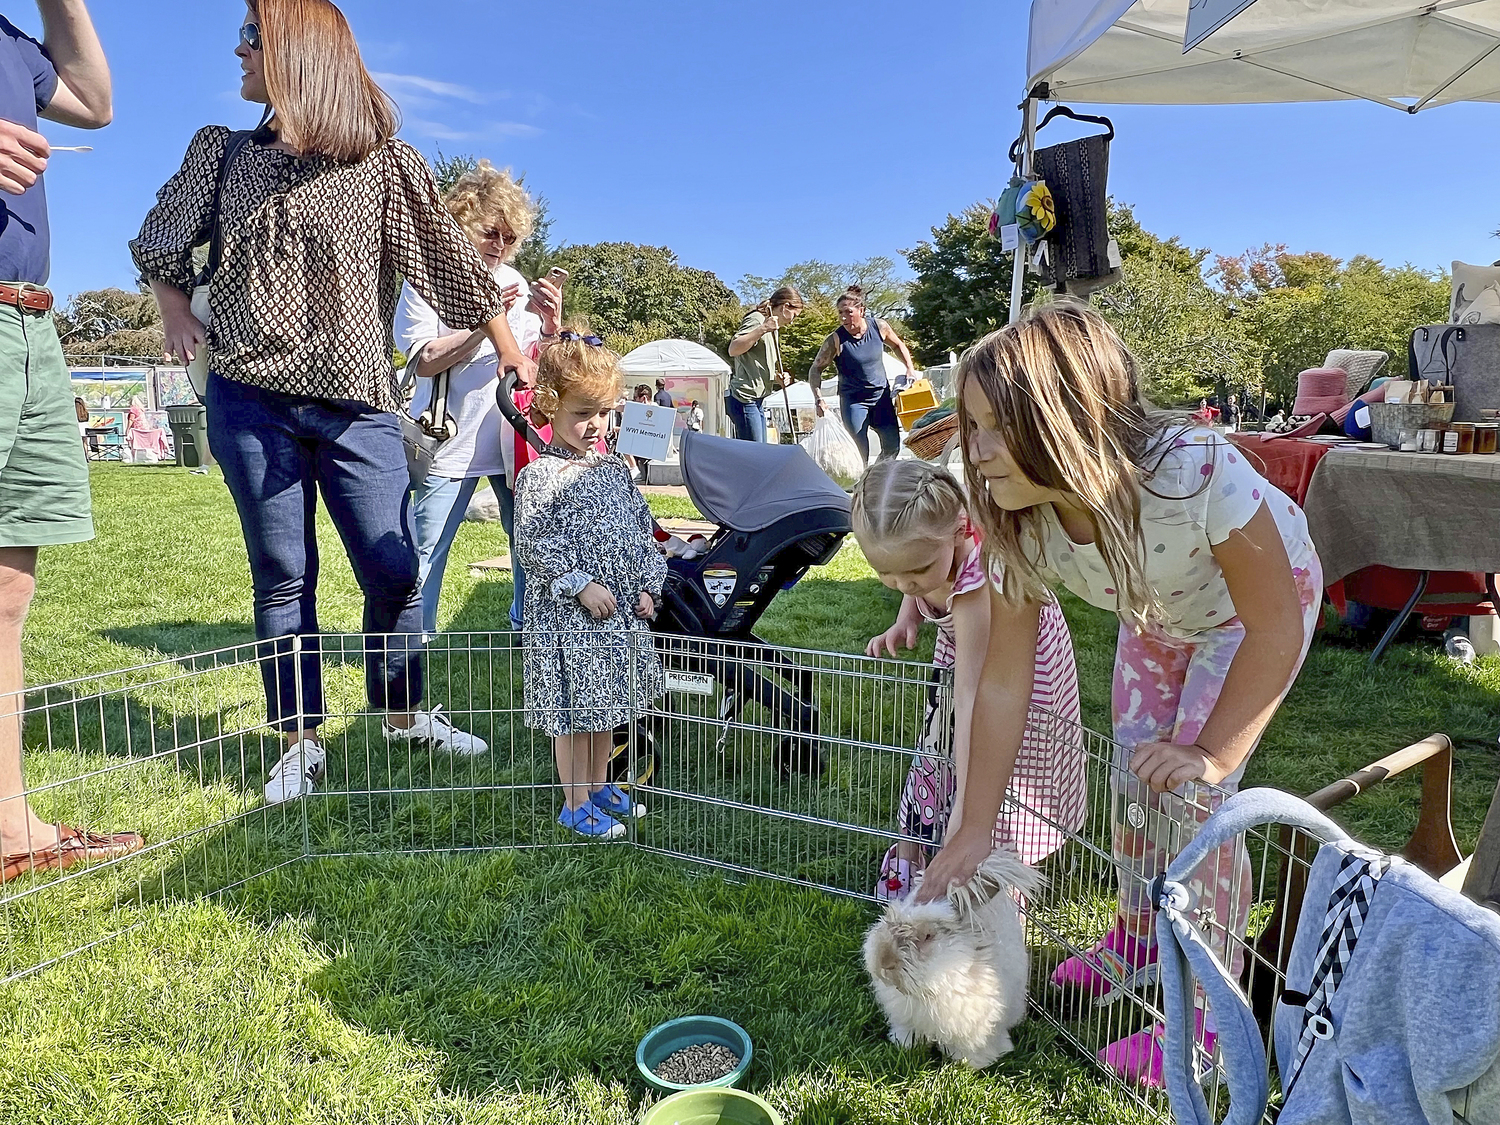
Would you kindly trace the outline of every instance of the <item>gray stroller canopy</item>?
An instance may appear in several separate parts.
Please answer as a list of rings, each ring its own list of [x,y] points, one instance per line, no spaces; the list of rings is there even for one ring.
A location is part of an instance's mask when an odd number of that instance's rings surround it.
[[[681,470],[691,499],[706,518],[744,534],[759,531],[788,516],[815,508],[833,508],[849,514],[850,498],[809,456],[801,446],[755,443],[687,431],[681,443]]]

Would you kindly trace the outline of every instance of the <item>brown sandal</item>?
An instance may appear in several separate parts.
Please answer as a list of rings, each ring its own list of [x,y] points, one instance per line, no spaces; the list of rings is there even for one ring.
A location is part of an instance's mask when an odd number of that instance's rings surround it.
[[[102,835],[59,824],[60,839],[57,844],[34,851],[0,856],[0,885],[27,872],[53,870],[65,870],[81,862],[94,862],[117,858],[140,850],[145,845],[141,834],[130,832]]]

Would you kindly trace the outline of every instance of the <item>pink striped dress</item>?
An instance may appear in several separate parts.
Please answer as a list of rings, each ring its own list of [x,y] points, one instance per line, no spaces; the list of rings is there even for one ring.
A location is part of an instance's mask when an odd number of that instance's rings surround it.
[[[994,843],[1013,848],[1027,864],[1036,864],[1060,847],[1068,834],[1083,827],[1087,793],[1077,674],[1070,634],[1058,603],[1050,602],[1042,607],[1036,648],[1031,711],[1006,796],[995,825]],[[952,694],[940,671],[954,667],[956,650],[951,598],[984,587],[988,582],[981,550],[976,547],[960,568],[948,604],[941,611],[919,600],[923,617],[937,625],[933,681],[930,687],[921,748],[915,757],[898,806],[898,822],[902,836],[920,841],[929,855],[941,846],[956,788],[948,747],[952,746],[954,723]]]

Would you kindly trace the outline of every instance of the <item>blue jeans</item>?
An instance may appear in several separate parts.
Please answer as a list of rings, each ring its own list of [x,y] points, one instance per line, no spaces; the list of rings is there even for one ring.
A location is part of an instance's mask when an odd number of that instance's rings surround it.
[[[738,439],[764,443],[766,439],[765,417],[762,403],[758,401],[749,403],[742,402],[732,395],[725,395],[726,410]]]
[[[481,478],[453,479],[430,475],[414,492],[411,511],[417,550],[424,633],[437,633],[437,614],[448,555],[469,504]],[[502,473],[489,478],[499,502],[501,521],[511,545],[511,563],[513,579],[513,598],[509,613],[511,628],[521,630],[524,601],[524,574],[514,551],[514,495]]]
[[[413,709],[422,699],[421,610],[416,553],[407,518],[409,478],[397,416],[363,404],[284,394],[210,374],[206,397],[209,442],[238,510],[251,568],[256,636],[262,640],[278,639],[261,656],[269,723],[285,731],[317,727],[324,719],[316,599],[319,560],[314,518],[319,490],[365,598],[363,625],[367,692],[372,707],[401,712]],[[296,664],[288,637],[303,637],[300,708]]]
[[[863,463],[869,463],[869,430],[873,427],[878,432],[881,448],[880,460],[895,458],[900,450],[901,433],[890,390],[886,389],[876,400],[863,402],[852,401],[840,391],[840,417],[859,450]]]

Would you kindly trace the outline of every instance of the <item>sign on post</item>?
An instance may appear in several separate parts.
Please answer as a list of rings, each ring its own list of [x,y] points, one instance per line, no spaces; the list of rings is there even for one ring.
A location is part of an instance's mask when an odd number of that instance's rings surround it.
[[[625,404],[616,449],[618,453],[641,457],[650,460],[667,460],[676,417],[675,409],[653,404],[631,402]]]
[[[1201,43],[1251,5],[1256,0],[1189,0],[1183,50],[1185,54]]]

